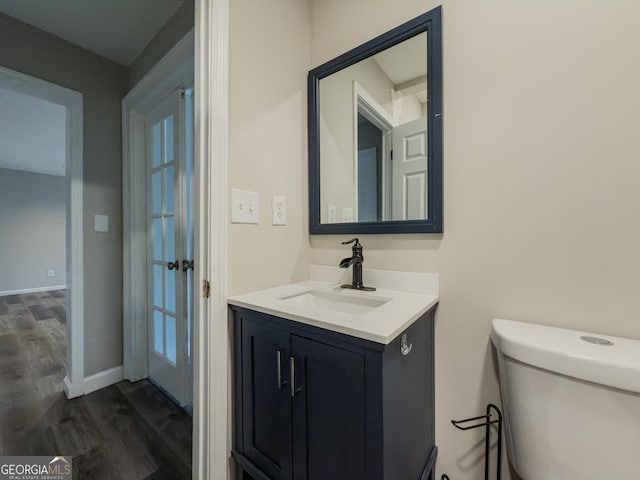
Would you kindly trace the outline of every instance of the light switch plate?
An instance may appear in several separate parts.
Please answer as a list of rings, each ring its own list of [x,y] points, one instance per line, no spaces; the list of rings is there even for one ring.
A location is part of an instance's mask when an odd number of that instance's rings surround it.
[[[109,230],[108,222],[109,218],[108,215],[95,215],[94,218],[94,231],[97,232],[108,232]]]
[[[286,208],[286,197],[282,196],[272,196],[273,221],[273,225],[287,225]]]
[[[231,222],[234,223],[255,224],[259,224],[259,197],[257,192],[246,191],[237,189],[232,189],[231,202]]]

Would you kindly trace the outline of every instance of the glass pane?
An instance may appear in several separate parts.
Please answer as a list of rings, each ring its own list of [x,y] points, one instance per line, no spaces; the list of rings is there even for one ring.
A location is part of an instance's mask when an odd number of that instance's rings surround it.
[[[153,281],[154,301],[154,305],[159,307],[163,307],[163,298],[162,291],[163,287],[162,280],[164,266],[160,265],[153,265]]]
[[[152,174],[152,213],[156,214],[161,213],[162,205],[161,176],[161,172],[159,171]]]
[[[173,216],[166,217],[166,237],[165,241],[166,249],[166,256],[165,258],[169,261],[176,261],[175,252],[175,241],[174,218]]]
[[[176,318],[168,315],[166,317],[166,356],[168,360],[175,364],[176,362],[176,344],[177,340],[176,331]]]
[[[174,167],[169,167],[165,169],[165,212],[174,212]]]
[[[161,161],[161,124],[157,122],[152,128],[152,161],[153,167],[159,166]]]
[[[167,271],[166,279],[165,300],[165,306],[166,310],[172,313],[175,313],[176,294],[175,281],[175,277],[177,273],[177,270],[173,270],[171,271]]]
[[[162,356],[164,352],[163,345],[163,315],[160,311],[154,310],[154,337],[153,335],[154,350]]]
[[[152,234],[153,252],[153,256],[154,260],[162,260],[162,218],[153,218],[153,230]]]
[[[168,163],[174,161],[174,122],[173,115],[171,115],[164,120],[165,132],[165,162]]]

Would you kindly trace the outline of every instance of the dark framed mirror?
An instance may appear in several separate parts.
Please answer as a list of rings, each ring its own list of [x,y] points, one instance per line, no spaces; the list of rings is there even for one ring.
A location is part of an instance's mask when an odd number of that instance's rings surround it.
[[[443,229],[442,188],[443,184],[442,65],[441,6],[426,13],[311,70],[308,75],[309,181],[310,234],[399,233],[441,233]]]

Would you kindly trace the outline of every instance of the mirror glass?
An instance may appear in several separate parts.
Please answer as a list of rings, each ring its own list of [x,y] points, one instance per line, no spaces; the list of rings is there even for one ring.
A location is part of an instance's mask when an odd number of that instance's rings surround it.
[[[422,219],[427,219],[427,80],[427,32],[415,36],[320,80],[320,183],[321,223],[356,222]]]
[[[440,10],[438,8],[398,27],[309,72],[310,233],[379,233],[442,232],[442,190],[441,55]]]

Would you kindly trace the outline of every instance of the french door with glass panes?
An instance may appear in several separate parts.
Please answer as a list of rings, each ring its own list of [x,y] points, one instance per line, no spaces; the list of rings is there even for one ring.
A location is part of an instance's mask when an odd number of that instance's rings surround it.
[[[192,90],[181,89],[170,95],[147,115],[147,194],[148,248],[148,366],[149,378],[182,405],[191,404],[192,377],[191,356],[193,269],[193,240],[191,216],[192,152]]]

